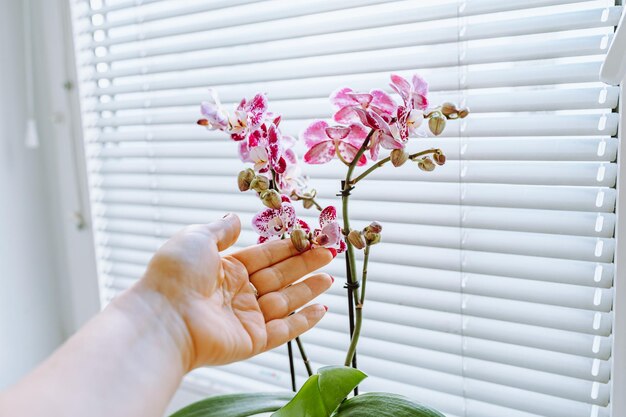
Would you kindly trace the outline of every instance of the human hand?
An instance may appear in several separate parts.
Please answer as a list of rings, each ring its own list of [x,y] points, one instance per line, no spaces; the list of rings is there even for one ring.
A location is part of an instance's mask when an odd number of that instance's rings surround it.
[[[299,254],[289,239],[273,241],[249,247],[223,257],[218,253],[234,244],[240,232],[240,222],[237,216],[231,214],[212,224],[190,226],[177,233],[158,250],[150,262],[143,278],[136,287],[135,291],[146,291],[162,296],[177,318],[168,321],[172,333],[177,341],[189,370],[202,365],[219,365],[245,359],[283,344],[310,329],[323,317],[326,308],[320,304],[311,305],[290,316],[295,311],[329,288],[333,277],[322,272],[292,285],[295,281],[325,265],[333,259],[333,252],[322,247]],[[258,300],[253,288],[250,283],[258,290]]]

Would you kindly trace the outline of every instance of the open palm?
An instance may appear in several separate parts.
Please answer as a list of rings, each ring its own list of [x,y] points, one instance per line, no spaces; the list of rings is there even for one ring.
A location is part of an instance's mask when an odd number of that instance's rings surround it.
[[[325,248],[315,249],[299,254],[289,240],[278,240],[246,248],[222,257],[219,252],[229,247],[236,241],[240,231],[240,220],[234,215],[227,215],[222,220],[206,225],[189,226],[174,236],[157,251],[150,263],[143,280],[145,284],[162,293],[178,314],[189,335],[192,368],[203,365],[220,365],[247,358],[285,343],[311,328],[321,319],[327,309],[321,305],[311,305],[292,315],[293,311],[304,305],[330,287],[332,279],[327,273],[316,274],[298,283],[290,285],[303,276],[329,263],[334,255]]]

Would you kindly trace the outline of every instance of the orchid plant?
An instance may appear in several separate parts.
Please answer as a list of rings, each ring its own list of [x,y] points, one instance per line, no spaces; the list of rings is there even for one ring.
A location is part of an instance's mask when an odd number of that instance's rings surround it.
[[[381,241],[382,226],[374,221],[362,230],[351,229],[349,214],[349,199],[356,186],[369,175],[389,162],[396,168],[411,160],[423,171],[430,172],[447,160],[441,149],[427,149],[412,153],[406,149],[411,137],[442,134],[448,120],[467,117],[469,109],[460,109],[450,102],[435,107],[429,104],[427,82],[416,74],[409,80],[397,75],[391,75],[390,88],[401,97],[399,104],[390,94],[380,89],[359,93],[346,86],[331,93],[330,100],[335,110],[332,123],[322,120],[313,121],[301,134],[300,139],[308,148],[302,159],[308,164],[325,164],[337,158],[346,168],[345,180],[341,181],[342,223],[338,220],[335,206],[322,207],[301,168],[294,147],[296,139],[280,132],[281,117],[269,110],[267,97],[260,93],[248,100],[244,98],[230,114],[223,108],[215,91],[211,89],[209,100],[202,103],[200,125],[227,133],[238,145],[239,159],[252,165],[238,174],[238,189],[243,192],[252,191],[265,207],[253,217],[252,226],[258,235],[258,242],[290,238],[297,251],[306,251],[313,247],[326,247],[335,254],[345,252],[351,342],[348,348],[343,366],[325,367],[314,374],[301,340],[295,340],[310,377],[296,394],[241,394],[212,397],[177,412],[173,417],[247,416],[274,411],[273,417],[300,416],[322,417],[377,416],[443,416],[439,412],[401,396],[385,393],[370,393],[358,395],[357,386],[366,376],[356,368],[356,352],[363,319],[370,248]],[[294,203],[300,201],[306,209],[319,209],[319,224],[310,225],[298,216]],[[357,250],[363,250],[362,270],[359,278],[355,256]],[[292,376],[292,388],[296,391],[291,341],[288,346]],[[389,151],[389,155],[381,158],[382,150]],[[353,389],[355,395],[346,400]]]

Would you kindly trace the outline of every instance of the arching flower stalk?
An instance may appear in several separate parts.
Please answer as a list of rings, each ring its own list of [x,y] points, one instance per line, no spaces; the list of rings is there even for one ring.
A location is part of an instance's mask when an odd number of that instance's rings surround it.
[[[371,247],[381,241],[383,227],[375,221],[362,230],[351,230],[349,212],[350,196],[361,181],[390,162],[393,167],[406,167],[411,160],[421,171],[429,172],[445,164],[446,158],[442,150],[437,148],[408,152],[412,138],[443,134],[447,121],[466,117],[470,110],[459,108],[448,102],[436,107],[429,107],[427,82],[416,74],[409,80],[393,73],[389,88],[400,96],[399,104],[385,91],[377,89],[366,92],[357,92],[346,86],[331,93],[330,100],[335,109],[333,119],[337,124],[329,125],[327,121],[317,120],[308,125],[299,136],[307,150],[302,159],[309,164],[326,164],[337,158],[347,169],[340,188],[342,223],[337,220],[337,209],[333,206],[324,207],[316,200],[317,192],[310,188],[294,151],[295,139],[283,133],[280,128],[281,116],[269,112],[266,95],[258,93],[250,100],[243,99],[231,113],[225,111],[214,91],[210,89],[210,99],[201,105],[202,118],[197,123],[211,130],[221,130],[238,144],[240,160],[252,165],[240,172],[236,180],[241,192],[253,191],[265,207],[254,216],[252,226],[259,236],[259,242],[275,239],[290,238],[297,249],[303,251],[316,247],[325,247],[337,254],[345,252],[351,339],[344,364],[356,366],[356,353],[362,322],[362,312],[366,295],[367,270]],[[304,208],[316,208],[320,210],[318,227],[312,228],[298,216],[292,201],[302,201]],[[363,250],[363,259],[360,278],[355,258],[355,250]],[[298,345],[304,359],[306,355],[299,339]],[[382,150],[390,151],[388,155],[380,158]],[[309,361],[305,359],[307,370],[311,373]],[[356,168],[365,167],[357,175]],[[368,166],[368,158],[373,162]]]

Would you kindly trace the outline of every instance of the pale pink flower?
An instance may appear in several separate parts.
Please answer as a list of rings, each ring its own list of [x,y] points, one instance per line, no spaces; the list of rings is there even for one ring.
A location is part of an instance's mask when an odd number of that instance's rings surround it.
[[[290,200],[287,196],[283,195],[282,200],[281,209],[276,209],[268,208],[256,214],[252,220],[252,227],[259,235],[259,242],[270,240],[281,236],[292,231],[297,221],[295,210]]]
[[[227,113],[222,108],[217,92],[213,89],[209,89],[210,99],[201,103],[201,114],[206,118],[198,120],[198,124],[205,126],[210,130],[224,130],[228,127],[229,117]]]
[[[389,120],[396,112],[397,106],[394,100],[385,92],[376,88],[367,93],[358,93],[347,87],[342,87],[331,94],[330,99],[331,103],[338,109],[333,117],[338,123],[347,124],[359,121],[359,118],[353,109],[357,108],[371,111],[376,113],[384,119]]]
[[[342,126],[335,126],[331,127],[324,121],[319,120],[314,122],[308,126],[301,136],[306,145],[309,149],[304,156],[304,161],[310,164],[321,164],[326,163],[333,159],[338,152],[344,160],[350,162],[355,158],[358,151],[367,135],[367,131],[360,124],[353,124],[348,127]],[[362,155],[357,164],[361,166],[365,164],[367,159]]]
[[[428,85],[426,81],[417,74],[413,75],[411,82],[400,76],[392,73],[391,78],[391,82],[390,86],[401,96],[407,108],[423,110],[428,107],[428,101],[427,97],[428,91]]]

